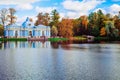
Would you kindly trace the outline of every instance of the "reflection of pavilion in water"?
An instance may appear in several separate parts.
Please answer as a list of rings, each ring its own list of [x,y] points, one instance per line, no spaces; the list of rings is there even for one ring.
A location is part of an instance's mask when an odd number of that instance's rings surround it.
[[[2,43],[2,49],[9,48],[46,48],[50,47],[50,42],[46,41],[46,42],[35,41],[37,42],[33,41],[29,41],[27,42],[8,42]]]

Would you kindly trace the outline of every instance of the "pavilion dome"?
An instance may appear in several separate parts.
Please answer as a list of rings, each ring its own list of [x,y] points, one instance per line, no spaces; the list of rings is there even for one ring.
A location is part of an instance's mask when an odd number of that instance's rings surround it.
[[[25,21],[22,23],[22,27],[25,28],[32,28],[34,25],[34,23],[30,20],[31,19],[27,17]]]

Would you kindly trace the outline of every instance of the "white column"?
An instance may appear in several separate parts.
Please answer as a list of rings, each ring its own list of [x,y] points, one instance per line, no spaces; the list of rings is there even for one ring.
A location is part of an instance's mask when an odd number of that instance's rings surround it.
[[[42,36],[42,30],[40,30],[40,36]]]
[[[48,35],[50,38],[50,29],[48,32],[49,35]]]
[[[44,32],[44,33],[46,37],[46,29]]]

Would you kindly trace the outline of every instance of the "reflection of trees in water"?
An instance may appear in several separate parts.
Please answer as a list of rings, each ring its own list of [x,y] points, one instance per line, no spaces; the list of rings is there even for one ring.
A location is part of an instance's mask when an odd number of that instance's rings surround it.
[[[3,48],[6,48],[7,46],[7,42],[6,41],[2,44],[4,44]]]
[[[0,49],[2,49],[2,42],[0,42]]]
[[[90,52],[97,53],[101,53],[102,51],[102,45],[100,44],[92,44],[88,46],[90,47],[89,48]]]
[[[51,47],[56,49],[59,48],[59,42],[51,42]]]
[[[70,50],[72,48],[68,45],[71,44],[74,42],[70,40],[67,41],[65,41],[61,42],[61,47],[64,49]]]
[[[51,42],[51,47],[56,49],[60,47],[58,46],[61,46],[61,48],[66,49],[70,49],[69,43],[70,44],[74,43],[71,41],[61,41],[59,42]]]

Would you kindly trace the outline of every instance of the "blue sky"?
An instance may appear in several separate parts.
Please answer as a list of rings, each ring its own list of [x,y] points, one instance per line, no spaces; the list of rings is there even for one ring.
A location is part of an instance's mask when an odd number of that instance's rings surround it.
[[[82,15],[87,15],[91,12],[94,12],[98,10],[99,9],[101,9],[105,14],[107,13],[111,13],[113,15],[118,14],[118,11],[120,11],[120,0],[0,0],[0,9],[5,8],[11,8],[11,7],[16,9],[17,11],[15,15],[17,16],[17,21],[18,23],[22,23],[25,19],[26,17],[30,17],[33,18],[34,22],[36,19],[36,17],[39,12],[43,12],[44,13],[46,12],[50,13],[53,9],[57,9],[57,10],[59,13],[62,19],[63,17],[72,18],[77,18],[81,16]]]

